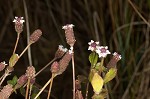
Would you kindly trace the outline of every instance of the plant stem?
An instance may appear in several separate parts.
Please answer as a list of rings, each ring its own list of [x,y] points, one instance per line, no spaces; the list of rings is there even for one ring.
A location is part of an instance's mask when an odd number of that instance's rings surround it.
[[[7,68],[4,74],[1,78],[2,79],[0,83],[0,87],[1,85],[5,79],[9,74],[9,72],[10,72]]]
[[[20,33],[17,33],[17,39],[15,45],[13,52],[14,55],[18,44],[18,42],[20,37]]]
[[[75,99],[75,72],[74,59],[74,53],[73,51],[72,60],[72,66],[73,78],[73,99]]]
[[[87,84],[86,90],[86,94],[85,99],[89,98],[88,97],[88,93],[89,85],[89,81]]]
[[[33,85],[34,84],[30,84],[30,88],[29,95],[29,99],[31,98],[31,93]]]
[[[51,81],[48,94],[47,99],[51,98],[50,97],[52,85],[53,84],[54,74],[52,74]]]
[[[19,59],[21,57],[30,46],[32,43],[29,43],[19,56]]]
[[[43,86],[39,93],[38,93],[34,99],[37,99],[39,96],[48,85],[51,81],[51,77],[48,82]]]
[[[48,65],[46,65],[35,74],[35,77],[45,69],[53,62],[57,59],[56,58],[52,59],[49,63],[46,64]]]
[[[27,84],[26,92],[26,96],[25,99],[28,99],[29,88],[30,84],[30,79],[29,77]]]

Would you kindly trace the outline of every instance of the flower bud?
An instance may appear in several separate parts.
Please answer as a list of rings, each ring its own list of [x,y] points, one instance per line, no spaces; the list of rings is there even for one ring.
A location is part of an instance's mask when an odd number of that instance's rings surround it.
[[[42,34],[42,31],[39,29],[35,30],[30,36],[30,39],[28,40],[32,43],[34,43],[38,41]]]
[[[60,69],[59,65],[57,61],[53,62],[53,64],[51,65],[51,69],[50,69],[52,73],[58,73],[59,69]]]
[[[55,54],[55,58],[57,58],[57,59],[62,57],[67,50],[67,48],[65,48],[61,45],[59,45],[58,49]]]
[[[1,97],[4,97],[1,99],[8,99],[12,92],[13,92],[13,88],[11,87],[14,87],[10,84],[9,84],[5,86],[4,86],[0,93]]]
[[[6,65],[5,61],[1,62],[0,63],[0,71],[2,71],[5,67],[7,64]]]
[[[29,66],[26,71],[26,76],[29,78],[27,79],[31,79],[35,77],[35,72],[36,74],[35,68],[33,66]]]
[[[12,21],[15,23],[15,29],[17,33],[21,33],[23,30],[23,24],[25,21],[24,22],[23,17],[14,17],[16,18]]]

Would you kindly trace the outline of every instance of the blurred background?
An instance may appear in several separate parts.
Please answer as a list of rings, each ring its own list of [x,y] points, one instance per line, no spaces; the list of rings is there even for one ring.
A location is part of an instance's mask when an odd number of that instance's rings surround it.
[[[75,50],[75,61],[76,75],[83,75],[87,77],[90,69],[90,64],[88,60],[88,56],[91,52],[87,50],[88,48],[88,43],[91,39],[95,41],[99,41],[101,45],[108,46],[109,50],[112,52],[116,51],[122,55],[122,60],[117,64],[118,72],[116,78],[111,81],[108,85],[109,97],[111,99],[150,99],[150,32],[150,25],[149,21],[150,17],[150,0],[136,0],[132,1],[126,0],[0,0],[0,61],[6,61],[7,64],[11,55],[12,55],[17,35],[14,28],[14,23],[12,22],[15,16],[23,16],[25,19],[24,30],[19,41],[16,53],[20,54],[27,44],[27,29],[26,22],[29,22],[29,30],[31,34],[35,29],[41,29],[43,33],[42,38],[36,43],[31,46],[32,63],[35,67],[37,71],[44,66],[51,60],[52,60],[57,49],[59,44],[61,44],[68,48],[70,47],[66,43],[65,39],[64,30],[62,30],[62,26],[71,23],[75,25],[74,30],[76,39]],[[72,70],[71,66],[68,66],[67,70],[61,75],[54,79],[54,82],[52,90],[52,95],[51,99],[72,99]],[[19,76],[25,73],[26,67],[29,66],[28,53],[27,55],[27,51],[23,56],[18,62],[15,67],[15,72],[5,80],[11,79],[15,75]],[[36,85],[40,88],[47,82],[51,75],[49,68],[46,68],[36,79]],[[18,94],[14,94],[9,98],[14,99],[24,99]],[[46,99],[48,87],[41,96],[41,99]],[[82,90],[83,95],[85,98],[85,91],[86,83],[83,83]],[[89,92],[89,99],[90,99],[93,90],[90,85]],[[105,61],[105,64],[110,60],[111,56],[110,54]],[[0,75],[4,74],[1,71]]]

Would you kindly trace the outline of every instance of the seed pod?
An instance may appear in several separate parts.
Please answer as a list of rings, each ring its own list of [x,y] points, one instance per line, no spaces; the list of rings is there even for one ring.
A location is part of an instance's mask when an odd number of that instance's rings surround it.
[[[30,44],[31,43],[36,43],[34,42],[38,41],[42,34],[42,31],[39,29],[38,29],[34,31],[31,35],[29,39]]]
[[[64,26],[61,28],[65,30],[65,32],[66,40],[69,45],[73,47],[75,43],[76,40],[75,39],[73,28],[74,25],[72,24],[68,24]]]

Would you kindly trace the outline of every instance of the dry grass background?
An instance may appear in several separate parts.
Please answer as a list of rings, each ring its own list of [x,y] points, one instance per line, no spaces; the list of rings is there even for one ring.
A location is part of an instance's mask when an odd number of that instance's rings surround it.
[[[136,0],[132,1],[133,5],[129,1],[125,0],[25,0],[26,4],[26,8],[28,13],[28,20],[31,34],[35,29],[40,28],[43,32],[43,37],[35,44],[31,48],[31,53],[33,65],[35,66],[37,71],[52,59],[56,50],[57,50],[58,44],[62,44],[66,46],[63,30],[61,29],[62,25],[69,23],[73,23],[75,26],[74,30],[77,41],[75,47],[75,58],[76,74],[84,75],[87,76],[89,71],[89,67],[88,57],[89,51],[87,51],[88,43],[91,39],[100,41],[100,45],[108,45],[111,51],[117,51],[121,53],[122,57],[121,61],[118,65],[118,74],[116,78],[108,85],[110,99],[150,99],[150,33],[150,27],[149,23],[150,15],[150,0]],[[16,38],[17,33],[15,33],[14,26],[12,22],[15,16],[21,16],[25,17],[26,13],[25,15],[23,0],[0,0],[0,61],[6,60],[7,64],[12,53]],[[71,67],[69,67],[65,73],[54,80],[54,85],[52,91],[52,99],[71,99],[72,95],[72,78]],[[15,72],[12,74],[19,76],[25,72],[26,66],[29,65],[27,53],[26,53],[17,64],[15,68]],[[36,78],[37,83],[40,87],[47,81],[50,76],[49,68]],[[24,23],[24,31],[21,35],[21,37],[17,51],[19,53],[25,48],[26,44],[27,35],[26,30],[26,26]],[[45,99],[46,90],[41,97],[41,99]],[[12,96],[12,99],[20,99],[18,98]],[[139,15],[140,12],[144,19]],[[83,86],[83,94],[85,92]]]

